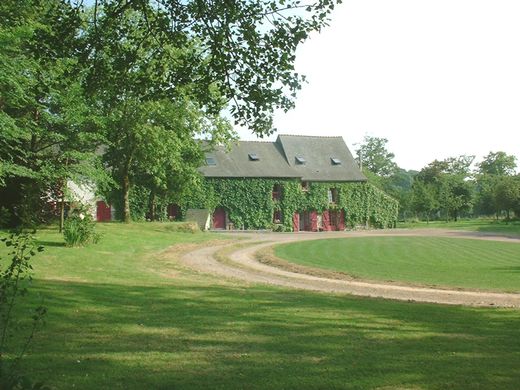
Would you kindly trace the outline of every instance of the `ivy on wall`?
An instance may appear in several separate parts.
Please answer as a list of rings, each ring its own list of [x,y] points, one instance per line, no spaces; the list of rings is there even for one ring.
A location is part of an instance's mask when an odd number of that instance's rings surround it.
[[[229,219],[236,228],[253,229],[264,229],[273,227],[273,211],[281,211],[284,230],[292,231],[292,217],[295,212],[312,211],[322,212],[328,209],[344,210],[346,226],[353,228],[360,225],[380,228],[391,227],[397,222],[398,208],[398,202],[374,186],[368,183],[331,183],[311,182],[307,191],[303,191],[300,180],[293,179],[232,178],[228,179],[206,178],[201,182],[200,188],[192,192],[189,198],[182,200],[180,205],[184,212],[187,208],[206,208],[212,210],[218,207],[225,207]],[[273,187],[277,184],[281,185],[282,193],[280,200],[272,200]],[[337,189],[338,198],[334,205],[329,203],[328,191],[333,188]]]

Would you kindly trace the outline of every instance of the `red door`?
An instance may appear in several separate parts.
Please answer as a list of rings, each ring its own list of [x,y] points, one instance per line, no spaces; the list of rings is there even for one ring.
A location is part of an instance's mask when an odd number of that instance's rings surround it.
[[[96,215],[96,219],[98,222],[102,222],[111,221],[111,209],[109,205],[108,205],[103,201],[99,201],[97,202]]]
[[[226,217],[225,209],[221,207],[220,207],[216,209],[215,210],[213,214],[213,228],[216,229],[225,229]]]
[[[179,206],[175,204],[169,204],[167,208],[168,218],[168,219],[173,220],[179,220],[181,215],[181,210]]]

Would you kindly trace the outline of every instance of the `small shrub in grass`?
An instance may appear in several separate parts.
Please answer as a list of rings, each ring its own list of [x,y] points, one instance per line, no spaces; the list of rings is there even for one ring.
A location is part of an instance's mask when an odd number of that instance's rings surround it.
[[[89,214],[85,208],[80,207],[71,211],[64,224],[64,238],[66,245],[70,247],[81,246],[91,243],[97,243],[101,236],[95,232],[95,223],[90,213]]]
[[[170,222],[166,230],[173,232],[190,233],[197,233],[201,231],[198,224],[195,222],[191,221],[188,221],[184,222]]]
[[[43,251],[43,247],[36,245],[34,237],[27,233],[17,233],[1,239],[9,249],[8,255],[11,259],[4,263],[4,259],[0,259],[0,389],[49,389],[41,383],[33,383],[30,379],[23,375],[19,366],[21,359],[25,356],[27,349],[40,325],[46,312],[46,308],[40,305],[30,312],[15,310],[19,299],[28,293],[28,286],[32,279],[31,273],[32,267],[30,260],[39,252]],[[30,317],[31,325],[28,330],[24,330],[20,316],[25,314]],[[22,342],[19,347],[12,346],[10,342],[13,337]]]

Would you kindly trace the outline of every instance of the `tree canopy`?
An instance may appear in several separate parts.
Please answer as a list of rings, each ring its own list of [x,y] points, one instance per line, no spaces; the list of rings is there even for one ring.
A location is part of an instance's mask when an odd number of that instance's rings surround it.
[[[319,0],[305,6],[296,0],[246,0],[233,2],[153,0],[95,0],[87,3],[63,0],[22,0],[1,2],[0,7],[0,124],[2,128],[0,143],[0,189],[3,207],[18,222],[22,221],[21,210],[27,210],[26,215],[35,215],[41,207],[30,202],[29,198],[37,203],[55,187],[61,188],[68,178],[93,177],[96,170],[102,175],[97,151],[106,151],[104,160],[119,188],[121,198],[127,197],[134,182],[157,194],[180,189],[181,176],[189,177],[201,160],[200,145],[193,140],[196,135],[208,137],[213,142],[221,142],[233,137],[232,129],[219,114],[227,107],[234,121],[261,136],[272,133],[272,113],[277,109],[287,110],[293,107],[296,94],[306,78],[294,71],[295,49],[313,32],[324,27],[337,1]]]

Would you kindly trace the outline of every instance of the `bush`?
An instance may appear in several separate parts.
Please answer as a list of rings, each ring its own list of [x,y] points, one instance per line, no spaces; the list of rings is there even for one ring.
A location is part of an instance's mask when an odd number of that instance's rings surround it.
[[[91,243],[97,243],[101,236],[95,232],[95,223],[90,213],[82,207],[71,210],[64,224],[64,228],[63,232],[66,245],[70,247],[81,246]]]
[[[185,222],[172,222],[168,223],[166,230],[173,232],[190,233],[197,233],[201,231],[198,224],[195,222],[191,221],[187,221]]]
[[[286,230],[284,225],[282,224],[273,224],[272,229],[273,232],[285,232]]]
[[[14,233],[1,239],[9,249],[8,255],[11,259],[5,262],[0,258],[0,332],[1,336],[0,341],[0,389],[48,389],[42,383],[34,383],[22,374],[19,364],[40,325],[46,312],[46,308],[41,305],[30,311],[20,311],[15,309],[18,305],[18,299],[28,294],[28,287],[32,279],[31,273],[32,269],[31,260],[39,252],[43,251],[43,247],[37,245],[33,236],[27,233]],[[22,346],[18,352],[13,351],[13,347],[8,348],[9,341],[16,334],[18,339],[23,341]],[[27,333],[19,325],[22,315],[30,317],[32,324]],[[9,350],[10,356],[6,355]]]

